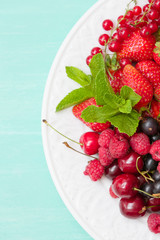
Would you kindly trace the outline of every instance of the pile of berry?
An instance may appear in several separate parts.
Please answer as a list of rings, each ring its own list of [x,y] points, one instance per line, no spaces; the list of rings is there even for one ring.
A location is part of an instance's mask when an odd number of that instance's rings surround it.
[[[137,5],[135,0],[130,1],[136,3],[131,9],[129,4],[125,13],[117,18],[117,26],[109,19],[104,20],[102,24],[103,30],[107,31],[99,37],[98,41],[101,46],[92,48],[91,53],[86,59],[86,63],[90,66],[91,75],[87,75],[82,71],[73,67],[67,67],[66,70],[68,77],[80,84],[80,88],[72,91],[57,105],[56,112],[74,105],[72,111],[75,116],[94,131],[84,133],[80,139],[80,144],[85,154],[93,158],[86,167],[84,174],[89,176],[91,180],[96,181],[100,179],[103,175],[112,180],[109,191],[112,198],[120,198],[119,204],[121,213],[125,216],[131,218],[141,217],[147,212],[151,213],[148,219],[148,226],[151,231],[155,233],[160,233],[160,214],[154,212],[160,211],[160,127],[159,123],[160,111],[160,0],[149,0],[145,6],[141,7]],[[97,153],[97,157],[91,156]],[[43,121],[49,126],[46,120]]]

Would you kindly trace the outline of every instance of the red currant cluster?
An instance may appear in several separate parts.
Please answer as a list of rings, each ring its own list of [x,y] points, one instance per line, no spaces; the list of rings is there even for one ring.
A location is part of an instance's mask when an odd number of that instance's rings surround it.
[[[157,32],[158,28],[160,25],[160,0],[148,0],[149,3],[143,6],[143,8],[137,5],[132,8],[134,9],[129,10],[128,9],[124,15],[120,15],[117,19],[118,24],[114,28],[114,26],[113,22],[109,19],[104,20],[102,24],[103,29],[106,31],[110,31],[110,34],[105,33],[101,35],[100,36],[98,40],[99,44],[103,47],[105,46],[105,48],[108,46],[108,49],[112,52],[119,52],[121,48],[122,42],[130,36],[131,32],[135,31],[135,30],[139,29],[142,37],[146,37],[149,36],[154,33]],[[86,62],[88,66],[92,58],[95,54],[102,53],[102,48],[98,47],[94,47],[91,51],[91,54],[86,58]],[[104,48],[104,53],[106,50],[106,48],[105,50]]]

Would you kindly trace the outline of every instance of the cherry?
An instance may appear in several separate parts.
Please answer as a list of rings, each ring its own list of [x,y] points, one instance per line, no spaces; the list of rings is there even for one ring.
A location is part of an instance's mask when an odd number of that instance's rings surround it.
[[[160,198],[149,198],[147,202],[147,211],[151,212],[155,212],[160,211]]]
[[[138,169],[141,171],[143,167],[143,161],[142,157],[135,152],[133,151],[131,151],[128,155],[122,158],[118,159],[118,165],[121,171],[125,173],[138,173],[138,171],[136,165],[136,164],[138,165]]]
[[[119,60],[119,63],[122,69],[123,68],[128,64],[131,64],[131,60],[128,58],[123,58]]]
[[[109,35],[107,34],[103,34],[99,37],[99,41],[100,45],[104,46],[108,41],[109,39]]]
[[[95,132],[87,132],[83,134],[80,138],[79,142],[82,144],[81,147],[86,154],[89,155],[95,154],[98,153],[99,143],[98,145],[99,134]]]
[[[91,55],[93,56],[99,53],[102,53],[102,49],[98,47],[94,47],[91,51]]]
[[[142,197],[138,195],[130,198],[121,198],[119,205],[121,214],[125,216],[125,217],[132,218],[136,218],[140,217],[144,215],[146,211],[145,207],[145,203]]]
[[[130,35],[130,30],[128,28],[122,27],[124,28],[119,29],[118,34],[120,37],[120,39],[124,40],[125,39],[129,37]]]
[[[115,178],[114,179],[112,183],[112,189],[115,194],[120,197],[131,197],[137,195],[137,191],[133,189],[139,187],[139,182],[137,178],[137,177],[132,174],[127,174],[125,173],[120,175]]]
[[[142,8],[139,6],[135,6],[133,9],[134,16],[135,15],[140,15],[142,11]]]
[[[121,47],[121,45],[120,41],[116,40],[112,40],[108,45],[108,49],[112,52],[116,52],[120,51]]]
[[[93,56],[91,55],[89,55],[86,59],[86,64],[89,65]]]
[[[112,29],[113,27],[113,22],[109,19],[107,19],[103,21],[102,25],[105,31],[106,30],[107,31]]]
[[[114,160],[110,166],[106,168],[105,172],[108,178],[112,179],[116,177],[121,174],[122,174],[122,172],[119,167],[118,165],[118,161],[116,160]]]

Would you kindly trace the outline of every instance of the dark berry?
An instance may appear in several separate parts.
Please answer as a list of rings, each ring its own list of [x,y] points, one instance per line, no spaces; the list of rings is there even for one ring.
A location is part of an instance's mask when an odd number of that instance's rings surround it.
[[[152,175],[152,177],[155,181],[159,181],[160,179],[160,174],[156,169]]]
[[[140,192],[141,195],[145,197],[149,197],[147,194],[147,193],[151,195],[153,192],[153,184],[151,182],[148,182],[144,183],[141,187],[141,189],[143,192]],[[146,193],[143,193],[144,191]]]
[[[106,168],[105,172],[108,178],[112,179],[116,177],[121,174],[122,174],[122,172],[119,167],[118,165],[118,161],[116,159],[115,162],[114,160],[110,166]]]
[[[144,170],[151,171],[156,170],[158,163],[158,162],[154,160],[150,154],[147,154],[144,158]]]
[[[158,134],[150,137],[151,143],[156,142],[154,141],[160,140],[160,135]]]
[[[160,180],[153,183],[153,193],[155,194],[160,193]]]
[[[157,123],[156,119],[149,117],[147,117],[140,121],[140,127],[142,131],[143,132],[147,135],[149,136],[153,136],[157,134],[158,132],[158,121]]]

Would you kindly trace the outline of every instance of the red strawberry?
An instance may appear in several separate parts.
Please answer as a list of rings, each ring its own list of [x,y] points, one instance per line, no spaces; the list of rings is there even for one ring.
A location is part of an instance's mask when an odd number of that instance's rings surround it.
[[[137,63],[136,66],[135,66],[138,71],[146,78],[147,78],[152,85],[153,89],[155,89],[160,83],[160,66],[156,63],[155,62],[150,60],[145,60],[147,61],[142,61]]]
[[[135,107],[137,108],[135,109],[141,109],[139,108],[147,106],[150,101],[152,100],[153,94],[153,89],[149,81],[144,77],[141,74],[136,68],[129,64],[124,67],[123,72],[124,76],[123,77],[123,85],[126,85],[130,87],[138,94],[142,97],[141,99]]]
[[[156,119],[159,115],[160,113],[160,102],[156,101],[157,100],[152,100],[150,111],[151,112],[151,116]]]
[[[113,79],[109,76],[109,80],[112,87],[115,93],[119,92],[117,93],[119,93],[122,86],[123,71],[122,69],[118,69],[118,70],[112,73]]]
[[[121,50],[117,53],[117,55],[118,59],[127,58],[131,59],[131,60],[135,61],[152,60],[153,50],[156,41],[154,36],[152,35],[149,36],[144,38],[140,35],[140,31],[138,30],[137,30],[131,34],[130,37],[129,37],[123,41]]]
[[[159,100],[160,102],[160,85],[158,86],[157,86],[154,92],[154,96],[158,102]]]
[[[160,42],[156,42],[155,46],[153,50],[153,58],[156,63],[160,65]]]
[[[92,105],[99,106],[96,103],[96,102],[95,98],[91,98],[79,104],[74,106],[72,110],[73,113],[75,117],[82,121],[85,124],[93,130],[97,132],[100,132],[106,129],[111,126],[111,123],[110,122],[102,123],[98,123],[94,122],[94,123],[85,122],[81,117],[82,111],[89,106]]]

